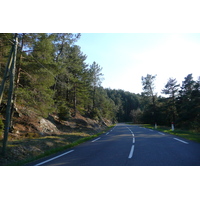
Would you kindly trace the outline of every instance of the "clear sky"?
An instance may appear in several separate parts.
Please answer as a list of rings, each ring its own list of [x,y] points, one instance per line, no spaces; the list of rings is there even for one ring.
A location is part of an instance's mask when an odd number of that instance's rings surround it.
[[[155,91],[159,94],[164,87],[170,77],[177,79],[178,83],[182,84],[182,82],[189,73],[192,73],[195,81],[200,75],[200,33],[186,34],[141,33],[82,33],[80,39],[77,43],[81,48],[82,52],[88,56],[86,62],[90,64],[95,61],[103,68],[104,80],[101,85],[106,88],[119,89],[136,93],[141,93],[142,91],[141,77],[150,74],[154,75],[157,74],[155,85],[156,87]]]

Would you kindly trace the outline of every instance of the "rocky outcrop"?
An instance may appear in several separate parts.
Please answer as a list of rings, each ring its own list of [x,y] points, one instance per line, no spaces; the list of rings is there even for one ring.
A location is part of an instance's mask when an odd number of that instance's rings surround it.
[[[21,106],[22,107],[18,107],[17,111],[17,115],[15,115],[14,120],[14,125],[13,127],[14,129],[10,135],[13,139],[22,138],[31,138],[43,136],[58,135],[63,133],[78,132],[88,132],[88,130],[90,134],[94,134],[97,132],[101,131],[105,126],[109,126],[110,122],[106,120],[102,119],[98,121],[83,116],[78,113],[75,117],[70,119],[66,121],[60,120],[56,114],[52,115],[49,115],[48,118],[43,118],[40,116],[35,112],[34,111]]]
[[[42,136],[45,135],[59,134],[60,132],[54,124],[48,120],[43,118],[41,118],[39,122],[39,126],[37,128]]]

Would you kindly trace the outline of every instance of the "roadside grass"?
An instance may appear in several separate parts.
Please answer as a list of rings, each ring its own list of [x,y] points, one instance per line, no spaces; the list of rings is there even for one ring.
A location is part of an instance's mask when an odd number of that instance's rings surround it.
[[[21,148],[25,149],[25,151],[23,156],[22,158],[20,154],[19,157],[14,159],[14,161],[7,162],[7,163],[2,165],[11,166],[22,166],[39,159],[50,155],[56,153],[63,151],[76,146],[99,136],[104,133],[105,133],[115,125],[113,125],[106,128],[102,131],[93,135],[90,134],[86,132],[79,132],[69,133],[58,135],[52,136],[48,136],[32,139],[24,140],[18,141],[20,140],[9,141],[7,146],[8,148],[7,152],[8,156],[8,157],[12,157],[14,153],[11,153],[11,149],[13,148],[17,149]],[[15,151],[15,155],[16,157],[16,153]]]
[[[140,124],[140,126],[151,129],[160,131],[166,133],[167,133],[178,136],[179,137],[180,137],[200,143],[200,132],[196,132],[191,130],[183,130],[174,128],[176,129],[173,132],[172,129],[170,127],[162,126],[158,126],[156,130],[153,125],[147,124]]]

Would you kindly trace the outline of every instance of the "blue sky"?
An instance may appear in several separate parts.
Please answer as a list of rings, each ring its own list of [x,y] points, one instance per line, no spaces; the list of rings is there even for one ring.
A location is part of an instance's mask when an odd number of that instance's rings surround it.
[[[157,74],[156,82],[155,83],[156,87],[155,91],[159,94],[164,87],[170,77],[176,78],[179,84],[181,84],[185,77],[190,73],[192,73],[195,80],[200,76],[200,34],[197,33],[191,34],[148,33],[82,33],[80,40],[76,43],[81,47],[82,52],[88,56],[86,62],[90,64],[95,61],[103,68],[104,80],[101,85],[106,88],[119,89],[136,93],[141,93],[142,91],[141,77],[146,75],[148,73],[153,75]]]

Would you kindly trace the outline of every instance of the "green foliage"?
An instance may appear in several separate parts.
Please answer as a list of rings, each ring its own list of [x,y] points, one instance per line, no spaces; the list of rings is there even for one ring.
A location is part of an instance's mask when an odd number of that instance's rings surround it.
[[[18,80],[16,91],[15,90],[17,103],[33,109],[44,117],[46,117],[50,113],[57,110],[60,119],[67,119],[72,116],[76,116],[77,111],[78,111],[86,115],[90,115],[96,119],[105,118],[114,120],[116,117],[117,109],[113,100],[108,97],[106,91],[100,87],[103,75],[101,72],[102,68],[94,61],[91,66],[85,63],[86,55],[81,50],[79,46],[75,45],[75,42],[80,38],[80,34],[64,33],[55,33],[51,34],[43,33],[24,33],[19,35],[20,52],[17,58],[17,75],[16,80]],[[3,43],[7,41],[7,38],[13,36],[8,34],[6,35],[2,35],[1,42]],[[7,49],[3,48],[3,49],[6,53]]]
[[[31,107],[37,110],[41,115],[45,117],[49,115],[47,114],[51,112],[54,110],[54,100],[53,102],[54,91],[49,87],[53,84],[53,80],[50,76],[50,79],[48,75],[45,70],[46,69],[39,69],[34,75],[33,73],[31,78],[27,77],[25,77],[25,81],[27,84],[23,87],[19,87],[17,91],[16,90],[17,96],[17,102],[27,107]]]
[[[133,110],[135,109],[131,110],[130,115],[132,118],[132,122],[136,124],[141,123],[141,118],[143,113],[142,112],[140,108],[139,108],[135,110]]]
[[[58,106],[58,116],[60,120],[67,120],[71,118],[71,115],[70,108],[69,108],[65,105],[62,104]]]
[[[200,94],[199,81],[196,81],[196,83],[193,79],[192,74],[188,74],[182,84],[181,89],[179,92],[179,95],[177,99],[178,121],[177,119],[177,121],[178,125],[188,129],[191,128],[196,129],[200,129],[199,123],[200,109]]]
[[[152,97],[155,95],[154,92],[155,85],[154,87],[154,82],[156,78],[156,75],[153,76],[149,74],[147,74],[146,77],[143,77],[142,75],[142,82],[144,93],[148,96],[152,96]]]
[[[136,109],[138,109],[140,106],[139,99],[139,95],[134,94],[129,92],[126,92],[122,90],[116,90],[106,89],[106,91],[108,95],[109,98],[112,99],[114,112],[116,117],[115,117],[117,121],[122,122],[128,121],[132,121],[132,118],[130,114],[131,110]]]
[[[148,106],[152,107],[150,108],[152,115],[153,122],[154,124],[157,123],[158,119],[157,114],[158,107],[157,109],[157,94],[154,93],[154,87],[155,89],[154,82],[156,78],[156,74],[155,76],[153,76],[149,74],[148,73],[146,77],[143,77],[142,75],[142,83],[144,92],[143,95],[144,93],[144,98],[151,99],[151,104]]]
[[[9,33],[0,33],[0,61],[1,67],[5,67],[5,66],[7,62],[8,56],[11,48],[11,44],[9,40],[13,39],[13,34]]]
[[[177,127],[189,130],[191,129],[196,131],[200,131],[200,78],[196,81],[193,80],[192,74],[188,74],[183,82],[181,88],[175,79],[170,78],[162,91],[165,94],[169,97],[155,97],[156,106],[157,124],[170,126],[172,121],[175,123],[175,127]],[[149,123],[153,124],[153,119],[152,121],[154,111],[153,106],[150,101],[146,100],[147,101],[140,101],[142,110],[143,111],[142,120],[145,123]],[[141,100],[144,99],[145,95],[143,95]]]
[[[90,113],[90,117],[95,120],[99,120],[100,118],[100,113],[98,109],[96,108],[94,108]]]

